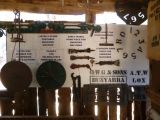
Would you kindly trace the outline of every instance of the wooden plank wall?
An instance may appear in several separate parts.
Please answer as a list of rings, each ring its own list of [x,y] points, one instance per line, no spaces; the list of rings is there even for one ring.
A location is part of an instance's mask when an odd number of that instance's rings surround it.
[[[151,98],[152,108],[159,112],[160,114],[160,104],[159,99],[160,101],[160,79],[159,77],[160,73],[159,68],[160,70],[160,61],[150,60],[150,85],[148,91],[147,89],[149,97]]]
[[[146,113],[145,108],[146,102],[144,101],[130,101],[125,104],[120,105],[116,104],[109,104],[106,102],[93,103],[89,103],[83,106],[82,112],[80,112],[80,104],[72,99],[71,95],[72,95],[71,89],[69,88],[62,88],[58,90],[58,93],[53,90],[48,91],[48,90],[43,89],[39,89],[37,94],[37,89],[35,88],[31,88],[25,92],[17,93],[13,96],[9,95],[8,97],[6,96],[1,96],[0,99],[0,119],[7,119],[11,120],[13,119],[17,120],[26,119],[30,120],[37,119],[43,119],[47,120],[53,118],[59,118],[63,117],[65,118],[73,116],[71,117],[73,118],[79,116],[83,117],[92,116],[92,120],[94,120],[94,118],[98,118],[100,120],[123,120],[127,119],[138,120],[145,120],[146,116],[145,115]],[[97,110],[95,110],[95,105],[97,106]],[[105,93],[101,93],[105,95],[107,94]],[[100,95],[96,97],[100,97],[102,95]],[[95,92],[95,96],[97,95]],[[38,94],[38,98],[37,100],[37,96]],[[73,105],[71,108],[71,104]],[[85,120],[89,120],[91,119],[87,119]],[[70,110],[72,109],[73,111]]]

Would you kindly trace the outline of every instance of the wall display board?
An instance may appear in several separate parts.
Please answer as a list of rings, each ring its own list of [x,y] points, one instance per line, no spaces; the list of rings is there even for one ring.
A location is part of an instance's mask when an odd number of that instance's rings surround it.
[[[148,13],[148,35],[147,50],[147,54],[149,59],[160,60],[160,0],[151,0],[150,2],[149,0]]]
[[[24,33],[23,38],[25,42],[22,42],[20,52],[21,61],[25,63],[32,69],[33,75],[35,78],[36,71],[39,66],[44,62],[49,60],[53,60],[58,62],[62,64],[67,72],[66,80],[63,86],[67,87],[72,86],[72,79],[71,75],[73,72],[75,76],[80,74],[82,85],[87,84],[127,84],[131,86],[138,85],[149,85],[149,62],[146,56],[146,40],[147,36],[146,30],[146,26],[136,26],[124,25],[108,24],[106,25],[101,25],[101,31],[99,32],[90,31],[82,33],[46,33]],[[18,43],[10,42],[11,34],[7,34],[7,60],[9,61],[14,59],[18,59]],[[39,85],[34,77],[32,82],[31,87],[35,87]]]
[[[0,67],[1,69],[6,62],[6,45],[5,36],[1,37],[0,38]]]

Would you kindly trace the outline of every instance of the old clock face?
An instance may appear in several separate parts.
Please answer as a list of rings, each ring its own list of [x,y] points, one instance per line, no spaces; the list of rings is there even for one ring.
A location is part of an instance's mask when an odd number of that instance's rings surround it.
[[[139,2],[135,0],[136,1],[133,1],[129,0],[131,1],[121,0],[117,0],[115,6],[117,15],[127,24],[132,25],[139,25],[143,23],[147,18],[147,0],[144,0],[144,2]]]
[[[116,42],[115,40],[116,44],[116,47],[117,45],[116,50],[118,54],[119,54],[122,59],[131,59],[135,60],[137,59],[139,55],[144,55],[140,53],[143,53],[145,51],[144,48],[145,39],[143,35],[142,36],[143,30],[141,29],[137,26],[128,26],[125,30],[121,30],[121,31],[117,33]]]

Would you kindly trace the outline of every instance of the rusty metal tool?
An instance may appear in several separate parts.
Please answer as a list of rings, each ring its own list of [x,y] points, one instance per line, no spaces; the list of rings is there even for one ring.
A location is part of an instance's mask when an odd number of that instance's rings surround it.
[[[99,46],[113,46],[115,44],[111,43],[108,43],[107,39],[108,41],[107,33],[108,35],[108,27],[106,23],[105,25],[105,32],[106,42],[104,43],[100,43]]]
[[[97,63],[94,64],[105,65],[113,65],[120,66],[120,60],[116,60],[114,61],[100,61]]]
[[[71,55],[70,58],[70,60],[83,59],[89,59],[87,60],[92,59],[96,59],[94,57],[86,56],[77,56]]]
[[[84,52],[89,53],[93,51],[96,51],[91,49],[92,48],[87,48],[85,49],[68,49],[68,53],[70,54],[75,53],[79,53]]]
[[[74,100],[78,101],[81,96],[81,78],[80,75],[74,76],[74,73],[71,73],[71,77],[73,82],[73,93],[75,96],[74,96]],[[76,83],[78,83],[76,84]],[[77,82],[76,82],[77,81]],[[77,85],[78,84],[78,85]]]
[[[93,26],[92,29],[90,36],[92,37],[95,31],[96,32],[100,32],[101,30],[101,26],[97,25],[98,26],[91,25]]]
[[[78,102],[80,105],[79,112],[80,116],[83,112],[83,104],[82,99],[81,86],[81,76],[80,75],[74,76],[74,73],[71,73],[71,77],[73,82],[73,98],[74,102]]]
[[[92,59],[91,58],[90,62],[93,67],[94,62],[96,61]]]
[[[70,67],[72,69],[81,68],[85,67],[91,70],[91,66],[90,68],[89,64],[76,64],[72,63]]]

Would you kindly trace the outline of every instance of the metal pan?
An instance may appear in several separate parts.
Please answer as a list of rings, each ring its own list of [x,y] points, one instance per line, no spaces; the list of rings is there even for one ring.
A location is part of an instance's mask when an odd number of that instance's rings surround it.
[[[36,73],[36,77],[39,84],[41,86],[47,89],[57,89],[61,87],[64,83],[66,79],[66,72],[63,66],[59,63],[55,61],[49,61],[42,63],[39,67]]]
[[[0,73],[2,83],[7,89],[8,91],[15,92],[19,92],[24,90],[27,89],[30,84],[32,80],[32,73],[30,69],[26,64],[19,61],[11,61],[7,63],[2,67],[1,71],[1,75]]]

